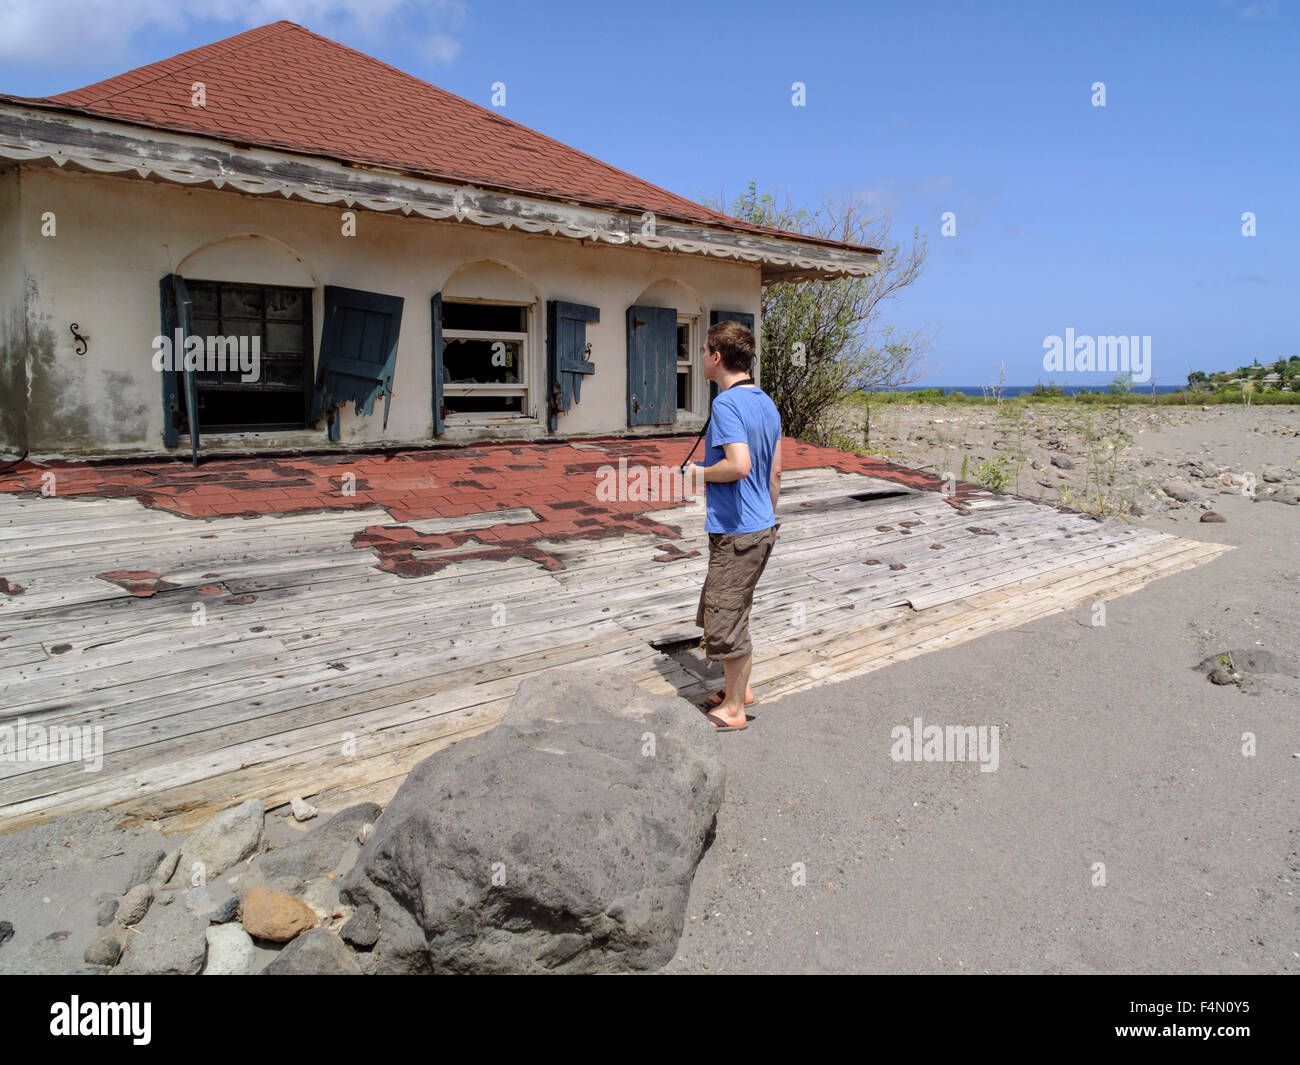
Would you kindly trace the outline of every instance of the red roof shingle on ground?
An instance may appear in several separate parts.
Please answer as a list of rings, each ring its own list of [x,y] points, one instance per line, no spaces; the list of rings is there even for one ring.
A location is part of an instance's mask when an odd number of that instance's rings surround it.
[[[85,87],[38,101],[100,117],[413,172],[427,176],[603,206],[653,212],[664,217],[759,233],[779,233],[734,219],[665,190],[373,58],[286,21],[263,26]],[[204,83],[206,106],[191,106],[193,83]],[[802,237],[811,243],[836,244],[816,237]]]
[[[197,469],[183,462],[143,462],[138,464],[24,463],[0,476],[0,492],[39,494],[46,471],[55,472],[55,494],[62,498],[126,497],[189,518],[249,517],[318,511],[385,508],[394,524],[366,526],[353,536],[354,547],[376,550],[381,569],[403,576],[421,576],[460,560],[524,557],[552,570],[564,567],[538,540],[596,540],[632,533],[649,533],[674,539],[679,531],[645,515],[688,504],[683,500],[605,500],[598,493],[602,467],[637,466],[677,470],[690,445],[689,437],[629,438],[604,438],[572,444],[498,444],[456,449],[319,455],[287,458],[211,459]],[[785,470],[832,468],[882,479],[920,490],[942,491],[941,478],[884,461],[784,438],[782,449]],[[483,522],[479,527],[456,532],[424,533],[401,526],[405,522],[491,513],[529,507],[539,518],[527,524]],[[485,547],[452,557],[420,557],[423,552],[447,551],[473,541]],[[983,490],[959,482],[953,504]],[[347,483],[354,494],[344,493],[344,474],[353,475]]]

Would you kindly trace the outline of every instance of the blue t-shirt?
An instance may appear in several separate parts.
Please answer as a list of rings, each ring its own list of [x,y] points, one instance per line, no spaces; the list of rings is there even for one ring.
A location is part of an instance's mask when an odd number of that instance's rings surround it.
[[[762,531],[776,524],[771,500],[770,481],[774,452],[782,434],[779,413],[771,398],[758,387],[735,386],[719,393],[713,401],[711,420],[706,439],[704,466],[712,466],[726,458],[723,444],[748,443],[751,459],[750,475],[733,482],[706,484],[706,532],[735,534]]]

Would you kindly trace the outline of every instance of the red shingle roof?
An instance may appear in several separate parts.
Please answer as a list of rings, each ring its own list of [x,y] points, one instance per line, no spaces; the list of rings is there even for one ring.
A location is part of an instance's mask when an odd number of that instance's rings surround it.
[[[375,59],[282,20],[73,91],[35,101],[99,117],[413,172],[423,175],[593,205],[642,211],[699,224],[777,235],[778,231],[745,223],[671,193]],[[204,82],[206,106],[191,106],[192,83]],[[837,242],[799,235],[804,242],[833,245]]]

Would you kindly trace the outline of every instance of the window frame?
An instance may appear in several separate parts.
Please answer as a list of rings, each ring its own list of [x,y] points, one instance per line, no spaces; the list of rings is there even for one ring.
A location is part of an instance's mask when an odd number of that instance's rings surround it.
[[[219,335],[231,335],[223,331],[224,321],[258,321],[262,328],[261,361],[277,356],[265,349],[269,324],[298,322],[294,319],[274,319],[268,315],[264,298],[262,313],[258,319],[247,315],[225,315],[222,305],[222,293],[228,289],[258,289],[265,293],[272,291],[293,292],[301,295],[303,308],[301,322],[303,341],[302,361],[303,383],[301,390],[302,410],[301,418],[292,422],[222,423],[206,426],[199,417],[201,431],[207,434],[221,434],[250,432],[275,433],[298,431],[312,428],[312,403],[316,385],[317,354],[315,350],[315,325],[314,302],[317,289],[305,286],[232,281],[186,277],[185,282],[192,303],[195,290],[214,289],[216,298],[216,320]],[[295,389],[262,387],[261,382],[233,383],[211,385],[195,380],[197,394],[208,392],[237,394],[255,392],[287,396],[299,394]],[[195,319],[207,321],[211,317],[191,312],[191,327],[196,335],[203,335],[192,325]]]
[[[699,316],[679,311],[677,317],[677,330],[685,326],[689,329],[687,347],[690,356],[685,361],[679,358],[675,360],[676,373],[679,377],[684,370],[688,374],[686,392],[687,407],[677,407],[677,415],[699,416],[699,395],[700,365],[698,336]],[[676,381],[674,381],[674,394],[676,394]]]
[[[514,383],[488,384],[454,384],[444,379],[442,386],[442,405],[447,411],[444,420],[448,426],[486,421],[530,419],[536,417],[533,409],[534,391],[532,363],[536,317],[536,303],[520,303],[516,301],[459,297],[448,298],[444,295],[442,299],[443,324],[441,328],[442,350],[439,354],[439,364],[445,368],[444,360],[447,342],[457,340],[509,341],[520,345],[517,371],[518,381]],[[524,312],[524,330],[520,332],[510,331],[450,329],[445,324],[447,304],[470,304],[521,308]],[[517,395],[521,396],[520,411],[460,411],[449,408],[448,399],[475,393],[493,395]]]

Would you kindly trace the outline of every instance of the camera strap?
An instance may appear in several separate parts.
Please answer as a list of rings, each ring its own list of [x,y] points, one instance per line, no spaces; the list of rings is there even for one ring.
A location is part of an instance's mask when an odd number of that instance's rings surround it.
[[[683,474],[690,463],[694,453],[700,442],[704,438],[711,423],[712,408],[710,403],[710,409],[705,423],[686,458],[680,468]],[[749,376],[733,383],[728,389],[740,386],[757,384],[752,377]]]

